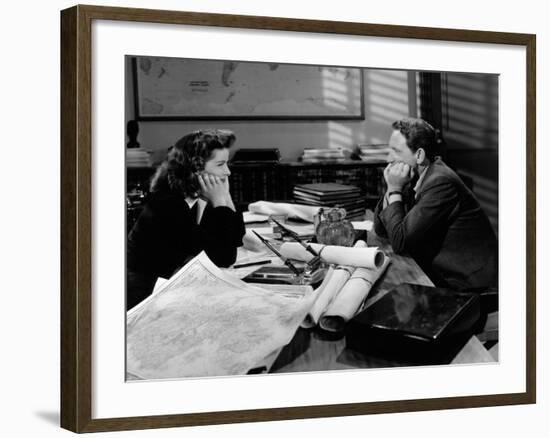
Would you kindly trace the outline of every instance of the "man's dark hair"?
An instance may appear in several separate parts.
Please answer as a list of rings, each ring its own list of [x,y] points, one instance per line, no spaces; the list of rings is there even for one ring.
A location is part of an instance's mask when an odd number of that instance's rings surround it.
[[[196,131],[186,135],[176,142],[174,146],[169,148],[166,158],[158,168],[152,179],[150,188],[151,192],[174,192],[187,197],[195,198],[200,188],[195,174],[203,170],[205,165],[211,157],[214,150],[228,148],[234,143],[236,138],[233,132],[228,130],[210,129]]]
[[[407,146],[415,153],[421,147],[425,151],[427,158],[431,161],[438,155],[441,142],[440,134],[439,130],[432,128],[434,127],[424,120],[419,118],[403,118],[403,119],[393,122],[392,127],[393,129],[397,130],[405,137]]]

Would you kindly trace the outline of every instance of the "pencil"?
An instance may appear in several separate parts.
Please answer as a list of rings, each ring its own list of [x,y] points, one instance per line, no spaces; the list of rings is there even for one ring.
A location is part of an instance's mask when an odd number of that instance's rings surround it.
[[[241,268],[246,267],[259,265],[270,264],[271,262],[271,260],[264,260],[260,261],[254,262],[240,264],[236,264],[232,267],[235,268]]]

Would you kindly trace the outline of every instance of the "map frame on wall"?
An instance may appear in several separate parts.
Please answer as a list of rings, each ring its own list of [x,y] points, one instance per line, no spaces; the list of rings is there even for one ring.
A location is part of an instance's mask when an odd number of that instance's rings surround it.
[[[135,119],[139,121],[213,120],[361,120],[365,119],[363,73],[361,68],[354,67],[239,61],[231,60],[137,56],[130,56],[132,63]]]

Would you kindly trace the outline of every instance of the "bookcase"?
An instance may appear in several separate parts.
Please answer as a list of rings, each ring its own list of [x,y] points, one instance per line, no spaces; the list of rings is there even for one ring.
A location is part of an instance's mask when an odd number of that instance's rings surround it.
[[[384,191],[383,180],[383,170],[386,165],[385,163],[374,163],[355,160],[348,160],[339,162],[320,162],[316,163],[296,162],[264,163],[236,163],[231,166],[231,189],[234,202],[240,210],[246,210],[248,203],[259,200],[282,201],[289,201],[293,199],[293,187],[298,184],[329,182],[351,185],[359,187],[367,201],[367,207],[371,209]]]
[[[265,163],[261,162],[239,163],[234,163],[230,165],[231,174],[230,179],[230,185],[232,197],[239,211],[247,211],[248,204],[259,200],[280,201],[291,201],[293,197],[293,187],[298,184],[329,182],[352,185],[359,187],[367,202],[367,208],[374,208],[376,201],[384,191],[383,180],[383,170],[386,163],[373,163],[356,160],[348,160],[339,162],[323,162],[319,163],[289,162]],[[127,229],[130,229],[137,218],[146,198],[150,179],[154,172],[153,168],[127,167]]]

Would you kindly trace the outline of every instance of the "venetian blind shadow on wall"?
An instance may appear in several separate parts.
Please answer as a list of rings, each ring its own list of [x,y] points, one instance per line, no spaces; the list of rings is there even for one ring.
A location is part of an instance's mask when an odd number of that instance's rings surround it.
[[[488,216],[495,231],[498,235],[498,138],[499,131],[498,107],[498,75],[458,73],[443,73],[441,77],[442,126],[447,145],[448,161],[462,173],[473,180],[473,189],[482,207]]]

